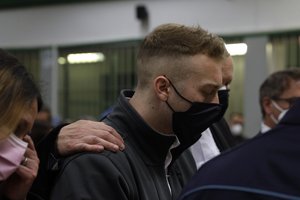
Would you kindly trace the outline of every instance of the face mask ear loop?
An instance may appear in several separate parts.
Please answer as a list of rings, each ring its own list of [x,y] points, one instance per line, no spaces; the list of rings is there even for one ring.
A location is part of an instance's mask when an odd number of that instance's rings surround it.
[[[175,111],[170,105],[167,100],[166,103],[167,105],[174,113]]]
[[[272,104],[278,111],[283,112],[283,110],[276,102],[272,100],[272,102],[271,100]],[[271,114],[270,117],[272,121],[276,124],[278,124],[278,122],[279,120],[275,118],[273,114]]]
[[[191,104],[192,104],[192,102],[181,95],[176,88],[168,78],[164,75],[163,75],[170,83],[170,84],[174,89],[177,95],[183,99]]]
[[[276,102],[272,100],[272,104],[278,111],[283,112],[284,111]]]
[[[278,120],[275,118],[273,114],[271,114],[270,117],[272,121],[276,124],[278,124]]]

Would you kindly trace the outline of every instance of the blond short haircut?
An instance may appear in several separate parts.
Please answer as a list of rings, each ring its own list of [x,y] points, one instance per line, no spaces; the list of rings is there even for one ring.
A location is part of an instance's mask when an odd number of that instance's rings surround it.
[[[138,87],[141,88],[147,87],[152,79],[157,75],[169,74],[176,79],[182,79],[189,71],[188,67],[184,66],[185,58],[199,54],[205,55],[215,60],[220,61],[225,58],[228,53],[226,50],[224,42],[221,38],[216,35],[210,33],[200,27],[193,27],[177,24],[163,24],[154,29],[143,41],[139,50],[137,60]]]

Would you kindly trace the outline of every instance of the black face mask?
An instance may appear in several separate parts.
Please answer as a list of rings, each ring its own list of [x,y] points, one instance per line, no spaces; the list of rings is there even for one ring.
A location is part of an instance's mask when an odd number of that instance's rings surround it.
[[[228,107],[229,103],[229,91],[231,91],[227,89],[225,90],[219,90],[218,92],[218,96],[221,107],[221,110],[219,118],[217,121],[218,121],[222,118],[223,118],[226,111]]]
[[[166,102],[167,104],[173,112],[172,121],[173,131],[177,136],[181,144],[189,146],[195,142],[201,137],[201,133],[214,123],[219,120],[222,110],[221,104],[210,103],[196,102],[192,102],[187,99],[180,94],[169,79],[171,85],[174,89],[178,96],[191,104],[191,107],[187,111],[181,112],[177,112],[170,106],[168,102]]]

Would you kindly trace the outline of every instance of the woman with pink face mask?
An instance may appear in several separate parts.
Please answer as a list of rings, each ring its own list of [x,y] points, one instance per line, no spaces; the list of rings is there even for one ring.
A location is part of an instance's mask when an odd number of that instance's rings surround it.
[[[39,90],[32,78],[25,68],[15,57],[0,49],[0,132],[0,199],[21,200],[26,199],[27,194],[38,172],[39,160],[32,141],[28,134],[31,130],[32,126],[37,114],[38,110],[41,106],[41,100]]]

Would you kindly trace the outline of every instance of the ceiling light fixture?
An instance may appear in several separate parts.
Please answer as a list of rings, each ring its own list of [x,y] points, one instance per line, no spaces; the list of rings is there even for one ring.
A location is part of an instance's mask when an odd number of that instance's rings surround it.
[[[68,63],[72,64],[87,63],[103,62],[105,59],[105,57],[103,53],[97,52],[99,53],[83,53],[69,54],[67,57],[67,59]]]
[[[225,45],[227,50],[231,56],[244,55],[247,53],[247,44],[245,43],[235,43],[233,44],[227,44]]]

